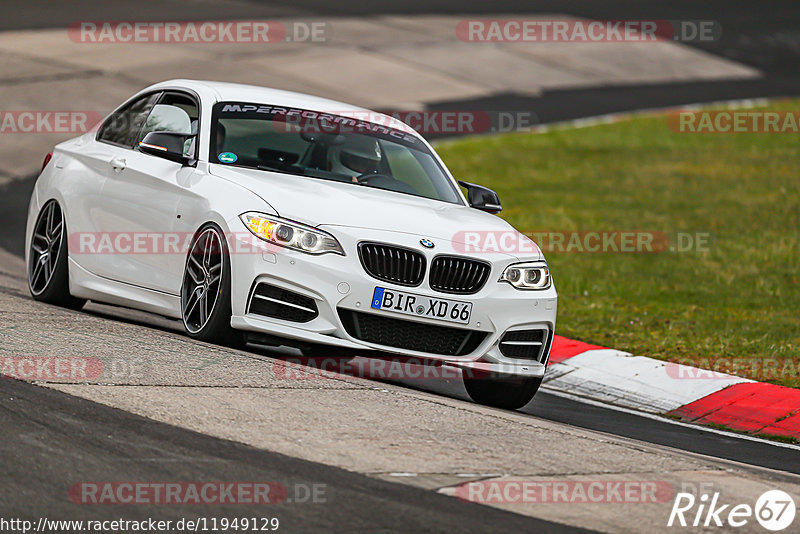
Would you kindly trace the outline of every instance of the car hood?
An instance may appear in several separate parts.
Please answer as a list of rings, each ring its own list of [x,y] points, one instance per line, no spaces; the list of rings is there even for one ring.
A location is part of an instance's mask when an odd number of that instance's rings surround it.
[[[408,233],[422,237],[443,239],[462,244],[466,232],[480,232],[499,233],[516,231],[510,224],[498,217],[469,207],[388,191],[314,178],[264,171],[210,164],[210,173],[236,183],[256,194],[271,206],[279,216],[314,226],[340,226]],[[249,207],[243,207],[242,212],[247,211]]]

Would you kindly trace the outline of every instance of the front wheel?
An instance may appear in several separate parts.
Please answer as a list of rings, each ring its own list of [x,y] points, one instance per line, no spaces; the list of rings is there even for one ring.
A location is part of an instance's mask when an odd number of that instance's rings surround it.
[[[231,316],[231,265],[226,241],[220,228],[210,223],[202,228],[195,236],[190,247],[181,288],[181,307],[183,323],[189,336],[202,341],[232,346],[242,345],[242,335],[230,326]]]
[[[471,399],[477,403],[499,408],[514,410],[521,408],[530,402],[537,392],[542,382],[542,378],[499,378],[488,375],[482,375],[469,378],[464,376],[464,385]]]

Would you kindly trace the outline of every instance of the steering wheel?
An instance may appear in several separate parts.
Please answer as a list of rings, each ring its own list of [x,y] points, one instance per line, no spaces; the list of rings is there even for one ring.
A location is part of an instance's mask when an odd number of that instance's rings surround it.
[[[410,185],[390,175],[378,173],[367,173],[356,177],[356,181],[360,184],[369,185],[370,183],[374,187],[393,191],[418,195],[419,193]]]

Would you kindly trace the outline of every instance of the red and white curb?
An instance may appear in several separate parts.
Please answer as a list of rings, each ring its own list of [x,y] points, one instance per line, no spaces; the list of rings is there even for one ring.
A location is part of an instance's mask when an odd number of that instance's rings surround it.
[[[685,421],[708,425],[723,425],[728,428],[753,433],[800,438],[800,389],[789,388],[640,356],[556,336],[553,342],[548,370],[544,380],[543,388],[629,409],[672,416]]]

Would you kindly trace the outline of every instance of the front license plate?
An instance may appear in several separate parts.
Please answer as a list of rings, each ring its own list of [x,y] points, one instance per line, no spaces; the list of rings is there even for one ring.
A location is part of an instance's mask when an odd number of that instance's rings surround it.
[[[463,324],[469,324],[472,308],[472,303],[436,298],[378,287],[376,287],[373,294],[371,308],[413,316],[434,319]]]

